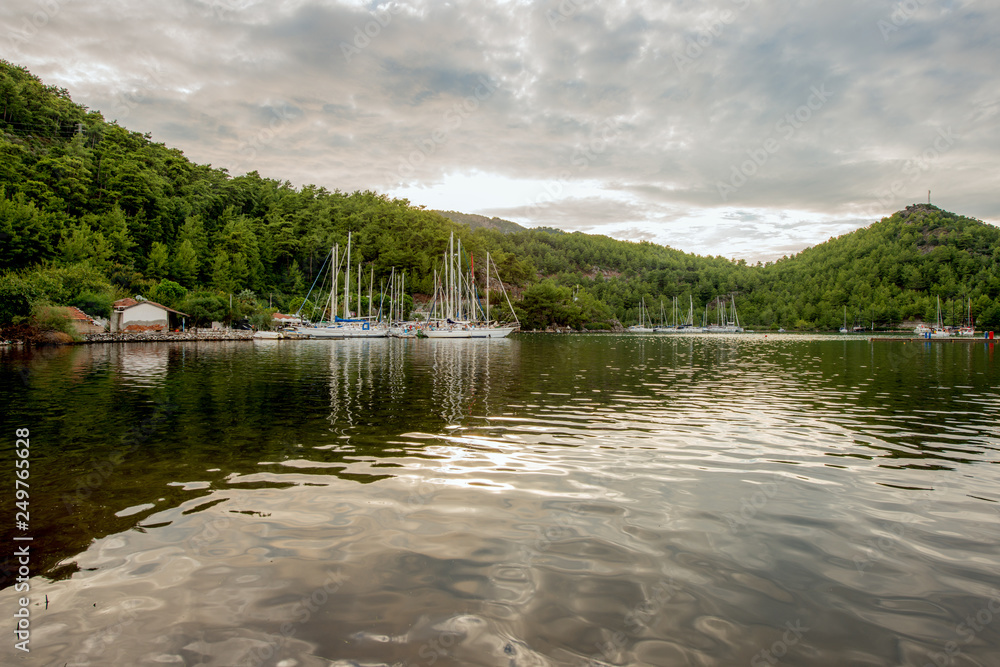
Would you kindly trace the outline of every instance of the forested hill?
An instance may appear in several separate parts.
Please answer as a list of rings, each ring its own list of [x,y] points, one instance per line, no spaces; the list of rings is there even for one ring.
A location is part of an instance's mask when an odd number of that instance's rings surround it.
[[[968,302],[971,298],[973,315],[982,325],[1000,326],[1000,228],[938,209],[934,205],[916,204],[864,229],[842,236],[765,267],[751,300],[757,307],[757,317],[765,323],[773,317],[787,323],[793,316],[828,329],[843,321],[843,306],[848,307],[848,323],[882,326],[906,320],[935,321],[937,300],[940,296],[947,323],[960,323],[968,310]]]
[[[193,315],[199,321],[251,315],[266,323],[268,307],[296,311],[334,242],[344,244],[352,232],[352,258],[380,284],[394,268],[407,272],[407,292],[419,299],[432,291],[432,275],[453,231],[480,268],[487,250],[492,254],[527,329],[553,324],[599,328],[617,319],[626,324],[637,321],[641,300],[654,316],[676,296],[683,306],[693,300],[698,321],[713,298],[734,293],[742,321],[750,327],[837,328],[847,305],[849,319],[889,327],[909,319],[933,319],[937,296],[942,298],[949,315],[970,297],[979,323],[1000,326],[1000,229],[924,205],[909,208],[887,219],[772,264],[751,266],[717,257],[703,257],[660,246],[548,229],[522,229],[495,221],[472,230],[459,214],[428,211],[374,192],[346,193],[314,185],[299,188],[251,173],[238,176],[189,161],[180,151],[105,120],[101,114],[73,103],[67,91],[46,85],[23,68],[0,62],[0,323],[25,319],[44,305],[77,305],[89,313],[106,316],[115,298],[140,294]]]
[[[457,223],[468,225],[473,230],[482,228],[493,229],[506,233],[522,231],[526,228],[514,222],[495,217],[490,218],[482,215],[462,213],[454,211],[433,211]]]

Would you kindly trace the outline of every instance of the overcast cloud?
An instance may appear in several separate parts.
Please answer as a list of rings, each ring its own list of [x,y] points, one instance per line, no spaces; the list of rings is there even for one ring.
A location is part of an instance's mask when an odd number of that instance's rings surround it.
[[[406,197],[415,204],[504,217],[530,226],[543,225],[663,243],[686,251],[756,260],[781,256],[866,224],[927,196],[940,207],[996,223],[1000,218],[1000,39],[1000,3],[971,0],[732,0],[635,2],[478,0],[374,2],[298,0],[63,1],[5,3],[0,9],[0,55],[71,91],[74,100],[183,151],[196,162],[339,190],[372,189]]]

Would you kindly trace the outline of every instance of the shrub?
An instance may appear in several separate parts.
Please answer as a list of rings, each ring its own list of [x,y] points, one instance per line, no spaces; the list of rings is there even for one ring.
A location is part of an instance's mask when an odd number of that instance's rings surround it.
[[[69,335],[72,339],[77,341],[82,340],[71,321],[59,308],[48,306],[40,306],[35,309],[32,317],[33,323],[36,327],[42,331],[57,331]]]
[[[38,292],[34,287],[15,274],[0,275],[0,324],[22,323],[31,313],[32,305],[38,297]]]

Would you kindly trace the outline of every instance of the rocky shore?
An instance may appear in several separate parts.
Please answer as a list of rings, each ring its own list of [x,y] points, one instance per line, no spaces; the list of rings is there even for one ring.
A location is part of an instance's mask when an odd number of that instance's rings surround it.
[[[193,341],[225,341],[252,340],[254,332],[238,330],[222,330],[200,329],[183,332],[149,332],[127,333],[107,333],[91,334],[83,336],[83,343],[144,342],[170,342]]]

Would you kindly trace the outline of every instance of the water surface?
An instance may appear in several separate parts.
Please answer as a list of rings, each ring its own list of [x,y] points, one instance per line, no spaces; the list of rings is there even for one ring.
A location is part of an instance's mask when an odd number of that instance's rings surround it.
[[[503,340],[385,340],[103,345],[2,354],[3,460],[13,460],[13,428],[31,428],[32,662],[41,665],[608,665],[1000,665],[1000,474],[1000,378],[992,347],[982,343],[871,342],[860,337],[605,335],[523,335]],[[8,576],[0,607],[14,610],[16,593]],[[3,662],[25,658],[9,640],[0,645]],[[8,492],[3,515],[15,512]]]

